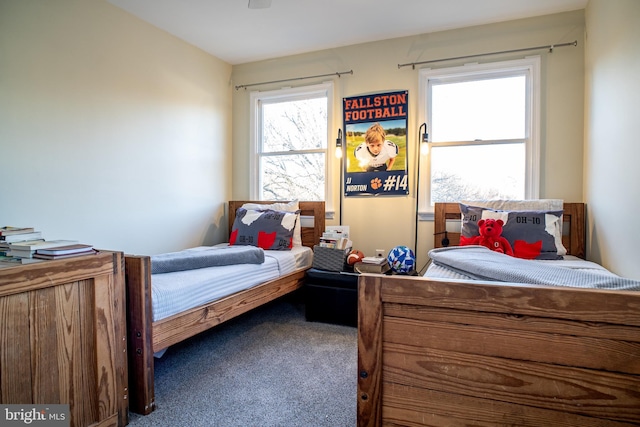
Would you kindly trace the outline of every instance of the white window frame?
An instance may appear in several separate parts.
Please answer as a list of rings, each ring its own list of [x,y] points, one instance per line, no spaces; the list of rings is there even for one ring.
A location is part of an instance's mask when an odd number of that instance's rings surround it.
[[[427,126],[431,130],[431,110],[430,87],[434,82],[461,81],[468,80],[489,74],[502,75],[519,72],[524,72],[526,76],[526,92],[525,149],[526,154],[525,177],[525,199],[535,199],[539,197],[540,168],[540,94],[541,90],[540,67],[540,56],[533,56],[522,59],[502,61],[482,64],[474,63],[456,67],[437,69],[424,68],[419,71],[419,104],[418,115]],[[419,170],[418,215],[421,220],[433,220],[434,210],[430,204],[431,196],[431,158],[430,153],[421,155],[419,161]],[[430,143],[431,147],[438,143]]]
[[[250,197],[254,200],[258,200],[262,189],[260,166],[261,146],[260,142],[262,137],[261,130],[261,106],[264,101],[270,101],[304,99],[311,97],[323,96],[327,98],[327,147],[323,150],[325,157],[325,202],[327,213],[332,212],[331,202],[333,197],[334,180],[329,172],[332,168],[333,156],[328,153],[333,153],[331,143],[331,129],[333,129],[334,89],[333,81],[324,83],[293,88],[285,88],[267,91],[254,91],[250,93],[250,155],[249,164],[250,186]],[[299,152],[291,151],[292,155]]]

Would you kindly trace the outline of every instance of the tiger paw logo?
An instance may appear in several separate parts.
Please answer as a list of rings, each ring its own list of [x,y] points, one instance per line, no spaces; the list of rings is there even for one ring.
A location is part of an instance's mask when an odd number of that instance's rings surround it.
[[[370,181],[370,182],[372,189],[376,190],[380,188],[382,186],[382,182],[379,178],[375,178]]]

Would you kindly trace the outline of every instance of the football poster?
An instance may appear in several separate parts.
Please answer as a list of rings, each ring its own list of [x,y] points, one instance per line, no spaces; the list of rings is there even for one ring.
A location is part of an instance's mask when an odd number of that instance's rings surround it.
[[[345,146],[344,179],[344,196],[372,195],[377,196],[409,194],[407,161],[407,127],[408,91],[403,91],[343,98],[343,106]]]

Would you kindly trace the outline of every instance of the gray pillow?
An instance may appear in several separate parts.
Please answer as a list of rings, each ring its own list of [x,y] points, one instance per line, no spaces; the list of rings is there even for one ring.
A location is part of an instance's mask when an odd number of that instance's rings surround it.
[[[502,236],[508,240],[514,252],[514,256],[519,258],[552,260],[563,259],[564,249],[561,242],[562,236],[562,219],[563,211],[507,211],[497,210],[459,203],[462,216],[461,241],[479,235],[478,220],[487,218],[500,219],[504,222]]]
[[[299,212],[288,212],[272,210],[257,210],[240,208],[236,211],[236,215],[230,236],[230,245],[247,245],[256,246],[266,250],[290,250],[293,246],[293,235]]]

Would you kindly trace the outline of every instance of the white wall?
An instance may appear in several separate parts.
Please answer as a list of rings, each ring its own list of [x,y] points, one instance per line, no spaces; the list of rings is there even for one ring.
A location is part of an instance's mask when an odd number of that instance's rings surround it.
[[[74,239],[105,249],[121,250],[130,253],[153,254],[205,243],[216,243],[226,239],[226,224],[223,219],[225,202],[230,198],[231,154],[231,66],[101,0],[9,0],[0,2],[0,140],[2,165],[0,169],[0,225],[36,226],[47,239]]]
[[[336,130],[342,126],[342,98],[362,94],[405,89],[409,91],[409,153],[410,195],[405,197],[346,197],[343,206],[343,223],[350,225],[355,246],[370,255],[378,248],[388,250],[400,243],[414,248],[416,152],[419,125],[422,121],[418,116],[418,71],[408,67],[399,69],[398,64],[576,41],[577,47],[558,48],[551,54],[545,50],[515,55],[492,56],[473,60],[482,62],[504,59],[520,58],[524,55],[538,54],[542,56],[542,166],[541,197],[563,199],[574,202],[582,201],[584,102],[584,11],[567,13],[388,40],[233,66],[233,84],[237,85],[353,70],[353,74],[336,78],[335,117],[331,127]],[[233,198],[246,198],[249,193],[248,169],[249,155],[249,89],[233,92]],[[418,229],[420,266],[426,261],[426,253],[433,245],[433,222],[422,222]],[[433,68],[458,65],[472,60],[434,64]],[[318,81],[292,81],[284,85],[298,86]],[[339,173],[338,166],[334,162],[331,171],[337,183]],[[259,90],[275,89],[276,85],[255,87]],[[337,195],[331,204],[339,207]]]
[[[638,247],[638,214],[640,210],[640,151],[639,127],[640,123],[640,28],[637,23],[640,16],[640,2],[636,0],[590,0],[586,12],[587,37],[586,60],[586,82],[585,195],[588,206],[588,256],[620,275],[640,279],[640,257]]]

